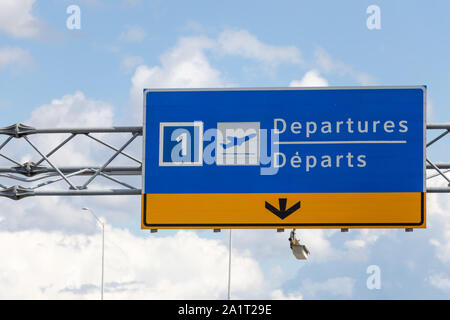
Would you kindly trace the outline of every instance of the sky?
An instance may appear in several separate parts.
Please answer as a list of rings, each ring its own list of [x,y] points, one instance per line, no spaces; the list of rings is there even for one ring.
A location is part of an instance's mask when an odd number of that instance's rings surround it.
[[[427,85],[427,122],[450,122],[450,112],[448,108],[450,75],[449,1],[258,1],[62,0],[0,0],[0,127],[21,123],[40,128],[127,125],[142,125],[142,88],[159,88],[418,85]],[[0,299],[98,299],[101,271],[101,233],[93,217],[80,208],[89,206],[105,223],[105,299],[225,299],[227,295],[228,260],[228,229],[216,234],[211,230],[163,230],[151,234],[140,229],[140,196],[115,197],[32,197],[17,201],[0,198]],[[278,233],[274,230],[233,230],[231,297],[235,299],[449,299],[450,292],[450,196],[446,194],[427,194],[427,228],[408,232],[391,229],[353,229],[345,233],[335,230],[299,230],[298,235],[312,253],[307,261],[296,260],[289,249],[288,232]],[[108,157],[111,152],[82,138],[55,153],[55,163],[69,165],[92,164]],[[36,156],[21,140],[15,140],[1,151],[25,162]],[[449,141],[444,139],[429,149],[426,155],[438,163],[448,160]],[[375,4],[380,10],[380,28],[369,29],[367,8]],[[62,137],[33,137],[33,141],[44,149],[51,149]],[[374,268],[379,271],[380,286],[374,288],[367,284]],[[128,151],[139,158],[142,140],[137,138]],[[79,29],[71,18],[73,4],[80,12]],[[443,178],[428,179],[429,186],[447,186]],[[105,138],[115,145],[122,143],[126,137]],[[140,178],[130,178],[130,182],[140,185]],[[0,166],[12,165],[3,159]],[[428,132],[429,140],[438,133]]]

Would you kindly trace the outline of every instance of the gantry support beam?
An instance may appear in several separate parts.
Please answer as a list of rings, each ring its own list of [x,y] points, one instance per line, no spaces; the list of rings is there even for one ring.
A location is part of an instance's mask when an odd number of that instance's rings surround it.
[[[7,186],[0,183],[0,196],[16,200],[31,196],[56,196],[140,195],[142,191],[140,186],[135,187],[126,182],[119,180],[116,176],[129,177],[142,175],[142,161],[140,156],[134,156],[124,151],[139,136],[143,135],[143,128],[139,126],[100,127],[82,128],[35,128],[21,124],[17,124],[0,129],[0,136],[6,136],[5,141],[0,141],[0,157],[15,165],[9,167],[0,165],[0,178],[19,181],[27,184],[40,182],[32,186],[23,186],[19,185]],[[56,166],[51,157],[67,144],[75,137],[80,135],[105,147],[114,153],[101,164],[90,166]],[[29,161],[22,163],[3,153],[2,149],[15,139],[23,139],[40,158],[35,161]],[[440,176],[449,182],[449,187],[427,187],[427,192],[436,193],[450,193],[450,166],[450,162],[433,162],[427,157],[426,168],[436,172],[428,176],[427,180]],[[50,135],[52,134],[69,134],[66,138],[47,153],[42,152],[39,146],[29,140],[28,135]],[[441,140],[450,133],[450,123],[431,123],[427,125],[427,130],[444,130],[438,136],[427,143],[427,148]],[[104,134],[125,134],[132,135],[120,146],[114,146],[94,135],[99,133]],[[90,189],[89,184],[98,177],[103,177],[121,187],[117,189],[106,188],[102,189]],[[134,163],[129,166],[110,166],[111,162],[119,156],[123,156]],[[68,189],[56,190],[43,190],[45,186],[62,181],[66,183]],[[80,184],[73,181],[74,177],[87,177],[84,183]]]
[[[17,124],[0,129],[0,135],[8,136],[0,145],[0,157],[15,165],[10,167],[0,166],[0,178],[19,181],[27,184],[38,183],[31,186],[14,185],[9,187],[0,183],[0,196],[6,197],[16,200],[31,196],[69,196],[92,195],[138,195],[142,192],[140,186],[132,186],[127,182],[119,180],[116,176],[142,176],[142,160],[124,151],[137,137],[142,136],[142,127],[138,126],[104,127],[76,128],[35,128],[21,124]],[[82,136],[114,152],[101,165],[84,166],[59,166],[54,163],[52,156],[67,144],[76,136]],[[21,139],[26,142],[38,157],[38,160],[23,163],[5,154],[2,149],[15,139]],[[40,146],[30,140],[29,135],[53,135],[69,134],[66,138],[46,153],[42,151]],[[94,134],[115,134],[130,135],[124,144],[117,147],[110,144],[100,138]],[[122,188],[113,189],[109,188],[99,189],[100,187],[90,188],[90,184],[98,177],[102,177]],[[129,166],[114,166],[110,165],[119,155],[134,163]],[[51,190],[43,188],[49,185],[61,181],[65,182],[68,188],[60,190]],[[85,177],[85,181],[80,184],[79,179]],[[74,179],[78,179],[78,184]]]

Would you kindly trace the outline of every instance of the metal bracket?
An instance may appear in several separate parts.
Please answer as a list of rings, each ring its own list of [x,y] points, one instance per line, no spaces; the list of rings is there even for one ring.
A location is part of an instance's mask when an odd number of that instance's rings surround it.
[[[34,191],[31,189],[16,185],[6,188],[2,190],[0,190],[0,196],[2,196],[15,200],[19,200],[26,197],[34,195]]]
[[[16,138],[20,138],[28,134],[31,134],[35,129],[36,128],[19,123],[18,124],[14,124],[6,127],[0,128],[0,134],[8,135]]]
[[[28,162],[30,161],[26,162],[20,166],[13,166],[12,169],[17,173],[18,173],[31,177],[37,174],[40,174],[46,172],[46,167],[44,166],[38,166],[33,162]]]

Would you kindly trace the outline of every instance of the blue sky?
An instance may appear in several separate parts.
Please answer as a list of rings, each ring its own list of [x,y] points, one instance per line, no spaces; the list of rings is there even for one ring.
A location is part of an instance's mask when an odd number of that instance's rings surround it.
[[[1,127],[20,122],[43,126],[80,126],[88,122],[94,125],[122,125],[141,124],[142,87],[282,87],[292,85],[358,86],[363,85],[428,85],[429,122],[450,122],[450,112],[448,108],[450,75],[449,3],[444,1],[239,1],[47,0],[0,0],[0,95]],[[16,265],[43,280],[31,282],[35,289],[29,290],[20,281],[0,287],[0,297],[59,298],[94,298],[98,275],[81,265],[76,268],[64,264],[56,254],[90,264],[98,251],[98,233],[92,220],[82,217],[79,208],[87,203],[108,222],[110,261],[121,261],[121,267],[107,266],[107,297],[226,298],[227,233],[163,231],[151,235],[139,229],[140,210],[138,197],[126,197],[113,201],[101,197],[97,199],[27,199],[22,203],[0,198],[7,210],[0,212],[0,238],[13,246],[27,235],[56,253],[39,259],[34,269],[32,257],[24,256],[40,250],[32,246],[17,245],[13,259],[0,272],[14,280]],[[311,259],[306,262],[294,260],[288,248],[288,234],[273,231],[237,231],[233,232],[236,260],[233,286],[236,298],[342,298],[355,299],[450,298],[450,198],[446,195],[428,195],[428,229],[406,233],[402,230],[351,230],[348,234],[333,230],[300,230],[299,235],[312,250]],[[81,30],[70,30],[66,27],[67,7],[74,4],[81,8]],[[381,8],[381,30],[368,30],[366,8],[373,3]],[[371,265],[380,266],[382,285],[381,290],[368,290],[366,268]],[[428,154],[435,161],[444,161],[448,153],[448,144],[438,142]],[[209,254],[207,259],[199,255],[197,265],[186,252],[198,248]],[[71,148],[73,159],[92,160],[93,152],[86,156]],[[43,271],[43,264],[61,272],[52,278]],[[173,273],[163,269],[174,263]],[[69,242],[64,252],[60,243]],[[438,177],[432,184],[443,185]],[[67,272],[73,279],[67,284]],[[42,214],[41,222],[34,216]]]

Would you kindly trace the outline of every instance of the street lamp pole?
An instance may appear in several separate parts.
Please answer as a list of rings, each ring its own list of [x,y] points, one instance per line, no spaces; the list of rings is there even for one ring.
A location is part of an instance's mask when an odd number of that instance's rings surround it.
[[[92,215],[101,226],[102,230],[102,263],[101,282],[101,300],[103,300],[104,286],[104,224],[95,214],[92,210],[86,207],[81,208],[91,213]]]

